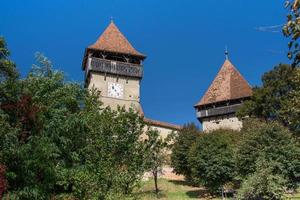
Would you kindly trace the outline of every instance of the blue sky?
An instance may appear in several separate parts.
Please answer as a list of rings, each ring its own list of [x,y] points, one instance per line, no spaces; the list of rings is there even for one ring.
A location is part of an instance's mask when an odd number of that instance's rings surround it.
[[[144,64],[144,75],[141,88],[141,101],[146,117],[178,124],[183,124],[189,122],[197,122],[193,106],[203,95],[217,73],[224,60],[224,47],[228,46],[230,60],[249,82],[252,86],[260,84],[261,75],[277,64],[290,62],[286,59],[287,41],[280,32],[271,32],[257,31],[257,27],[284,24],[287,11],[284,8],[284,0],[180,0],[87,0],[42,0],[0,0],[0,34],[6,38],[11,53],[11,57],[16,63],[23,76],[29,71],[34,61],[34,53],[38,51],[43,53],[51,59],[56,69],[65,71],[69,80],[83,82],[83,73],[81,69],[81,65],[84,49],[95,41],[109,23],[112,15],[116,24],[136,49],[148,56]]]

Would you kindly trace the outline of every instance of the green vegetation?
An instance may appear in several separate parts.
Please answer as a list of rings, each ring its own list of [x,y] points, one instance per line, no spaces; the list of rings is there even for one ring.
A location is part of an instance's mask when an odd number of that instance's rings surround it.
[[[245,116],[249,116],[259,118],[268,121],[277,121],[284,125],[297,134],[300,134],[300,68],[293,68],[292,66],[280,64],[272,70],[268,72],[263,75],[262,80],[263,86],[254,88],[254,92],[251,100],[245,102],[243,106],[238,113],[239,117],[242,118]]]
[[[276,122],[264,122],[256,119],[248,118],[244,123],[244,127],[239,133],[231,130],[218,130],[207,133],[202,133],[193,144],[188,153],[188,161],[185,167],[191,169],[191,177],[194,184],[205,186],[212,194],[221,193],[225,185],[232,184],[231,189],[237,190],[240,199],[281,199],[287,190],[294,190],[299,186],[300,180],[300,146],[297,138],[286,128]],[[178,146],[175,142],[174,147]]]
[[[218,130],[207,133],[203,133],[197,140],[192,147],[189,153],[189,166],[192,172],[193,182],[197,183],[206,187],[213,193],[218,193],[223,190],[223,186],[227,183],[233,180],[235,173],[235,164],[233,159],[234,155],[234,147],[235,141],[239,133],[229,130]]]
[[[192,186],[188,183],[186,181],[159,179],[158,180],[158,184],[161,186],[158,198],[157,199],[153,185],[152,180],[144,181],[143,181],[140,189],[134,193],[136,198],[140,198],[142,200],[151,200],[155,199],[166,200],[187,200],[191,199],[208,200],[206,199],[215,200],[220,200],[221,198],[220,194],[216,196],[211,196],[207,190],[205,188],[201,187],[196,187]],[[298,193],[294,194],[284,195],[283,199],[288,200],[296,200],[300,199],[300,193],[298,190]],[[228,197],[225,199],[229,200],[233,198]],[[262,177],[257,177],[260,178],[262,181]],[[242,199],[241,197],[238,199]]]
[[[184,126],[182,130],[178,131],[178,133],[173,136],[172,140],[174,143],[171,147],[172,152],[171,157],[171,164],[177,174],[181,174],[185,176],[187,180],[192,181],[191,168],[189,167],[188,160],[188,155],[191,147],[196,140],[200,135],[200,131],[199,130],[195,125],[196,124],[191,123]]]
[[[286,183],[285,179],[282,176],[278,175],[274,175],[271,168],[264,162],[266,161],[260,161],[260,162],[257,166],[258,170],[257,170],[243,181],[241,187],[238,191],[238,199],[282,199],[284,192],[284,187]]]
[[[158,199],[165,200],[177,200],[198,199],[221,199],[219,198],[212,198],[210,195],[204,188],[194,187],[188,184],[187,182],[183,181],[170,180],[162,179],[158,179],[158,183],[161,187],[159,188],[161,189],[158,196]],[[154,190],[152,180],[150,180],[142,183],[142,185],[141,189],[136,192],[136,195],[142,199],[143,200],[152,200],[157,198]]]
[[[78,84],[65,81],[63,72],[53,71],[51,63],[48,59],[40,54],[37,54],[37,63],[25,79],[19,79],[11,61],[7,60],[8,52],[4,42],[2,42],[1,72],[0,90],[2,94],[0,101],[0,175],[0,195],[4,194],[4,198],[17,199],[97,199],[117,199],[131,194],[134,188],[138,186],[145,171],[145,165],[148,143],[140,140],[144,127],[143,120],[133,110],[127,111],[120,107],[117,111],[102,108],[99,100],[99,93],[95,90],[88,91]]]
[[[299,18],[300,14],[299,10],[300,6],[300,1],[298,0],[286,0],[285,2],[285,6],[289,11],[287,17],[287,21],[283,28],[283,34],[291,40],[288,44],[289,50],[288,54],[288,58],[292,59],[293,61],[293,66],[299,66],[300,60],[300,48],[298,40],[300,36],[300,20]]]
[[[299,144],[293,136],[291,132],[287,129],[275,122],[265,123],[257,121],[255,128],[251,127],[246,122],[244,127],[242,130],[242,138],[237,146],[236,157],[236,162],[238,173],[241,177],[251,176],[253,173],[257,173],[261,170],[268,170],[271,174],[281,176],[286,181],[285,185],[291,188],[296,188],[300,177],[300,148]],[[248,119],[247,121],[252,120],[252,125],[254,120],[255,119]]]
[[[159,191],[158,184],[158,173],[162,172],[162,168],[163,166],[166,162],[166,154],[165,152],[166,148],[166,144],[163,140],[159,134],[160,133],[156,130],[148,130],[146,134],[147,134],[146,150],[145,153],[149,153],[146,156],[146,170],[150,171],[152,174],[154,179],[155,191],[157,195]]]

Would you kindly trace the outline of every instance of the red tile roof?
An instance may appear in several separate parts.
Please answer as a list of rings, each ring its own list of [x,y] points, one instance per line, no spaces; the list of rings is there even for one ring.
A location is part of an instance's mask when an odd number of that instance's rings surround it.
[[[91,49],[100,50],[112,52],[121,53],[138,56],[145,57],[145,56],[136,50],[134,48],[120,31],[116,25],[112,21],[109,25],[98,39],[94,44],[89,46],[88,49]]]
[[[230,61],[226,59],[220,70],[212,83],[202,98],[195,106],[196,107],[213,103],[230,100],[238,99],[252,96],[252,88]]]

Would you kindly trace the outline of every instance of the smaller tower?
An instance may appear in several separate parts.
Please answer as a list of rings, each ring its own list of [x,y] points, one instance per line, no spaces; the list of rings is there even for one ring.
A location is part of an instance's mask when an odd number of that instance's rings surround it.
[[[223,128],[227,128],[235,130],[240,130],[242,126],[242,122],[234,115],[243,102],[245,100],[249,99],[252,95],[252,89],[248,83],[234,66],[228,59],[228,53],[226,49],[225,55],[226,59],[220,70],[210,86],[200,101],[194,106],[196,110],[198,120],[202,123],[203,131],[207,132],[218,129]]]

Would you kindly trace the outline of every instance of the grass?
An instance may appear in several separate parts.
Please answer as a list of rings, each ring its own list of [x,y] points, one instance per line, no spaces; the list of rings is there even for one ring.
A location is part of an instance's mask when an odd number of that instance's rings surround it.
[[[285,195],[285,199],[288,200],[300,200],[300,187],[297,191],[297,193],[292,195],[291,194]]]
[[[151,200],[155,199],[168,200],[176,200],[197,199],[220,199],[218,198],[212,198],[208,195],[207,191],[203,188],[194,187],[188,184],[184,181],[172,180],[160,179],[158,180],[158,184],[160,191],[157,197],[154,191],[154,184],[152,179],[148,179],[150,180],[143,182],[141,189],[137,192],[138,196],[140,196],[142,200]]]
[[[211,200],[219,200],[222,198],[212,198],[204,188],[194,187],[190,185],[186,182],[185,181],[173,180],[160,179],[158,180],[158,184],[160,191],[157,197],[156,193],[155,195],[154,188],[154,184],[152,179],[147,180],[149,181],[144,181],[141,188],[136,193],[137,196],[141,198],[141,200],[151,200],[155,199],[166,200],[189,200],[193,199],[204,200],[210,199]],[[300,191],[297,192],[299,193],[292,195],[285,195],[285,200],[300,200]]]

